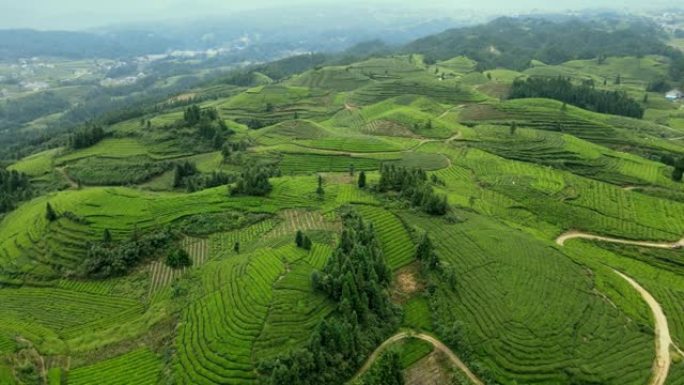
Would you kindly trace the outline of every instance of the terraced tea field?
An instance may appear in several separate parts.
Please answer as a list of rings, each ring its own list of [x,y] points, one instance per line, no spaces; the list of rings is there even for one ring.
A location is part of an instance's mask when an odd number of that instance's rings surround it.
[[[561,75],[597,81],[597,89],[622,90],[641,100],[644,87],[668,73],[669,61],[653,55],[570,61],[552,66],[533,59],[528,69],[489,68],[463,55],[440,61],[429,55],[403,53],[302,68],[283,76],[266,64],[245,77],[246,86],[218,84],[185,92],[135,118],[104,127],[106,137],[90,146],[73,150],[66,138],[6,166],[24,174],[30,186],[0,218],[0,385],[137,384],[299,384],[305,372],[318,384],[359,384],[381,370],[395,370],[412,385],[431,381],[461,384],[684,385],[684,185],[676,179],[675,165],[684,154],[682,116],[656,92],[649,92],[644,120],[600,114],[552,99],[505,99],[512,82],[519,77]],[[620,70],[624,84],[599,84]],[[18,183],[19,176],[10,172],[6,186]]]

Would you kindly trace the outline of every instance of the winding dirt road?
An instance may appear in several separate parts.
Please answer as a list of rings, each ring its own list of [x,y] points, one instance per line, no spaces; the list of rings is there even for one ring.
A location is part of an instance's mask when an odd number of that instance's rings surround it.
[[[66,167],[59,167],[55,169],[63,176],[63,177],[69,185],[71,189],[78,189],[79,187],[78,183],[70,177],[70,176],[66,170]]]
[[[410,331],[405,331],[396,334],[384,341],[369,357],[362,367],[353,378],[355,379],[359,377],[369,370],[372,365],[382,352],[384,352],[390,345],[403,339],[414,338],[425,341],[433,345],[438,350],[446,354],[450,361],[464,373],[474,385],[485,385],[482,381],[470,371],[468,367],[458,358],[455,353],[439,340],[427,334],[421,333],[417,333]]]
[[[670,334],[667,319],[660,305],[651,294],[632,278],[616,270],[614,272],[623,278],[633,287],[637,290],[650,307],[655,321],[655,339],[656,357],[653,363],[653,374],[649,383],[651,385],[664,385],[667,378],[671,362],[670,351],[670,347],[673,343]]]
[[[556,238],[556,243],[561,246],[564,246],[565,241],[578,238],[583,239],[603,241],[607,242],[623,244],[639,246],[656,248],[671,249],[684,247],[684,238],[677,242],[660,242],[638,241],[607,237],[576,231],[569,231]]]
[[[670,348],[671,346],[681,353],[681,351],[673,342],[671,337],[667,320],[661,306],[651,294],[632,278],[617,270],[613,269],[615,273],[627,281],[642,297],[649,306],[652,312],[655,323],[655,344],[656,356],[653,363],[652,376],[648,385],[664,385],[668,375],[671,362]],[[563,234],[555,240],[558,245],[563,246],[565,241],[577,238],[648,247],[672,249],[684,246],[684,238],[678,242],[672,243],[665,243],[642,241],[634,241],[622,239],[606,237],[575,231],[571,231]]]

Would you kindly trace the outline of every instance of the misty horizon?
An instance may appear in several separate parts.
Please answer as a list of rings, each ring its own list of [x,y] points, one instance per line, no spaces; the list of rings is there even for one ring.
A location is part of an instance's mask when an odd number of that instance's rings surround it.
[[[73,30],[87,30],[128,24],[138,26],[153,23],[189,23],[195,20],[210,18],[214,19],[227,18],[246,12],[273,12],[277,10],[287,17],[291,16],[313,19],[320,17],[317,13],[338,9],[342,6],[329,0],[316,1],[306,0],[284,1],[280,0],[232,1],[228,3],[215,0],[202,0],[190,2],[185,0],[155,0],[142,2],[130,0],[108,1],[95,3],[82,0],[70,0],[57,3],[46,0],[30,0],[19,3],[6,0],[1,0],[3,12],[0,16],[0,29]],[[662,10],[679,6],[679,2],[671,0],[659,0],[646,3],[633,0],[618,2],[607,0],[575,0],[550,3],[539,0],[526,0],[512,4],[498,0],[452,2],[441,0],[418,4],[406,1],[390,1],[381,0],[370,3],[347,3],[343,7],[350,12],[358,9],[361,16],[367,17],[380,10],[384,12],[395,10],[403,15],[409,10],[411,15],[429,18],[432,14],[436,18],[473,18],[477,22],[496,16],[533,13],[597,10],[607,10],[637,12],[647,10]]]

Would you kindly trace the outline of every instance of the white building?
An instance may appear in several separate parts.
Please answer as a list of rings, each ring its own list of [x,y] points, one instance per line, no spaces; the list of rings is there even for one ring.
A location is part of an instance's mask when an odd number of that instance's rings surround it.
[[[684,93],[681,91],[677,89],[669,91],[665,96],[666,98],[667,99],[671,101],[676,101],[676,100],[684,98]]]

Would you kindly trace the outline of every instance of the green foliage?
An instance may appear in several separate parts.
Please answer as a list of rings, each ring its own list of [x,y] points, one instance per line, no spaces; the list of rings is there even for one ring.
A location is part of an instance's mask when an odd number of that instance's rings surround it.
[[[677,182],[681,182],[684,173],[684,169],[680,168],[675,168],[672,173],[672,177],[673,181]]]
[[[684,173],[684,156],[677,161],[673,163],[674,169],[672,173],[672,180],[676,182],[680,182],[682,181],[682,177]]]
[[[361,171],[359,174],[358,180],[357,184],[359,188],[365,188],[366,186],[366,176],[365,171]]]
[[[625,93],[598,90],[586,85],[575,86],[567,79],[561,77],[553,78],[543,78],[531,77],[524,80],[514,80],[509,97],[513,99],[526,98],[550,98],[571,104],[575,106],[597,112],[637,118],[642,118],[645,112],[641,105]]]
[[[77,161],[66,168],[67,172],[71,178],[86,185],[117,185],[138,184],[143,183],[170,170],[173,166],[173,162],[161,161],[152,161],[147,157],[130,157],[125,159],[121,159],[101,157],[88,157]]]
[[[192,260],[188,252],[183,249],[178,248],[174,250],[168,254],[165,261],[166,265],[174,269],[179,269],[188,267],[192,266]]]
[[[216,213],[200,213],[183,217],[173,223],[173,227],[185,234],[195,236],[201,236],[241,229],[263,221],[271,217],[269,214],[255,213],[236,211],[225,211]]]
[[[174,169],[174,181],[173,183],[174,187],[178,187],[185,186],[187,182],[186,178],[196,175],[198,172],[197,168],[194,163],[187,161],[183,161],[185,162],[177,163]]]
[[[375,237],[373,226],[365,224],[359,215],[351,211],[344,214],[345,226],[338,247],[321,272],[315,272],[312,276],[314,288],[321,291],[337,304],[338,312],[320,323],[305,348],[292,351],[275,359],[262,361],[258,370],[266,376],[264,383],[273,385],[300,384],[342,384],[361,363],[364,355],[396,325],[397,318],[387,292],[391,277],[390,271],[384,263],[383,256]]]
[[[156,256],[164,252],[172,243],[178,237],[175,233],[167,229],[163,229],[150,232],[142,235],[135,230],[130,239],[114,243],[110,242],[99,242],[91,244],[88,248],[87,253],[87,257],[81,268],[81,272],[84,276],[96,278],[104,278],[122,275],[126,273],[145,259]]]
[[[46,204],[46,208],[45,217],[48,221],[52,222],[57,220],[58,219],[58,215],[50,203],[49,202]]]
[[[426,173],[423,170],[414,168],[410,169],[403,167],[397,167],[393,165],[383,165],[380,171],[380,180],[377,188],[379,192],[385,192],[394,191],[399,193],[399,197],[405,200],[415,207],[419,207],[427,213],[433,215],[445,215],[449,209],[446,196],[440,196],[434,192],[432,187],[428,181]]]
[[[225,140],[225,136],[234,134],[234,132],[227,127],[224,121],[220,118],[220,114],[216,108],[207,108],[203,109],[199,106],[194,104],[185,109],[183,116],[183,123],[190,127],[196,128],[199,137],[207,141],[211,141],[213,148],[217,149],[220,148]]]
[[[18,202],[31,198],[33,191],[31,184],[27,175],[14,170],[10,171],[0,168],[0,214],[12,210]]]
[[[102,241],[104,244],[108,244],[112,242],[113,238],[110,230],[109,229],[105,229],[103,233],[103,237]]]
[[[427,233],[423,233],[418,244],[416,248],[416,259],[420,261],[428,270],[438,270],[440,267],[440,262],[438,257],[434,250],[432,243],[428,234]]]
[[[313,244],[310,238],[300,230],[297,230],[295,238],[295,243],[298,248],[301,248],[305,250],[311,250]]]
[[[379,357],[372,367],[355,385],[404,385],[403,368],[400,355],[395,350],[390,350]]]
[[[89,147],[97,143],[103,139],[106,135],[103,129],[100,125],[92,124],[87,124],[86,126],[73,133],[69,138],[69,146],[73,149],[79,149]]]
[[[317,187],[316,191],[317,195],[322,196],[326,193],[325,192],[323,186],[323,180],[322,176],[319,175],[317,179]]]
[[[443,60],[463,55],[478,62],[480,70],[500,67],[518,70],[527,68],[531,60],[535,59],[548,64],[557,64],[576,59],[593,59],[600,56],[643,56],[647,54],[666,54],[675,56],[675,51],[659,40],[658,26],[638,21],[626,22],[623,29],[604,29],[599,21],[582,21],[575,19],[556,21],[539,18],[515,18],[503,17],[486,24],[449,30],[442,33],[420,39],[406,46],[403,51],[409,53],[420,53],[429,58]]]
[[[271,192],[272,188],[269,178],[278,174],[279,171],[270,167],[258,166],[250,166],[244,169],[237,180],[237,181],[230,189],[231,195],[241,195],[264,196]]]

